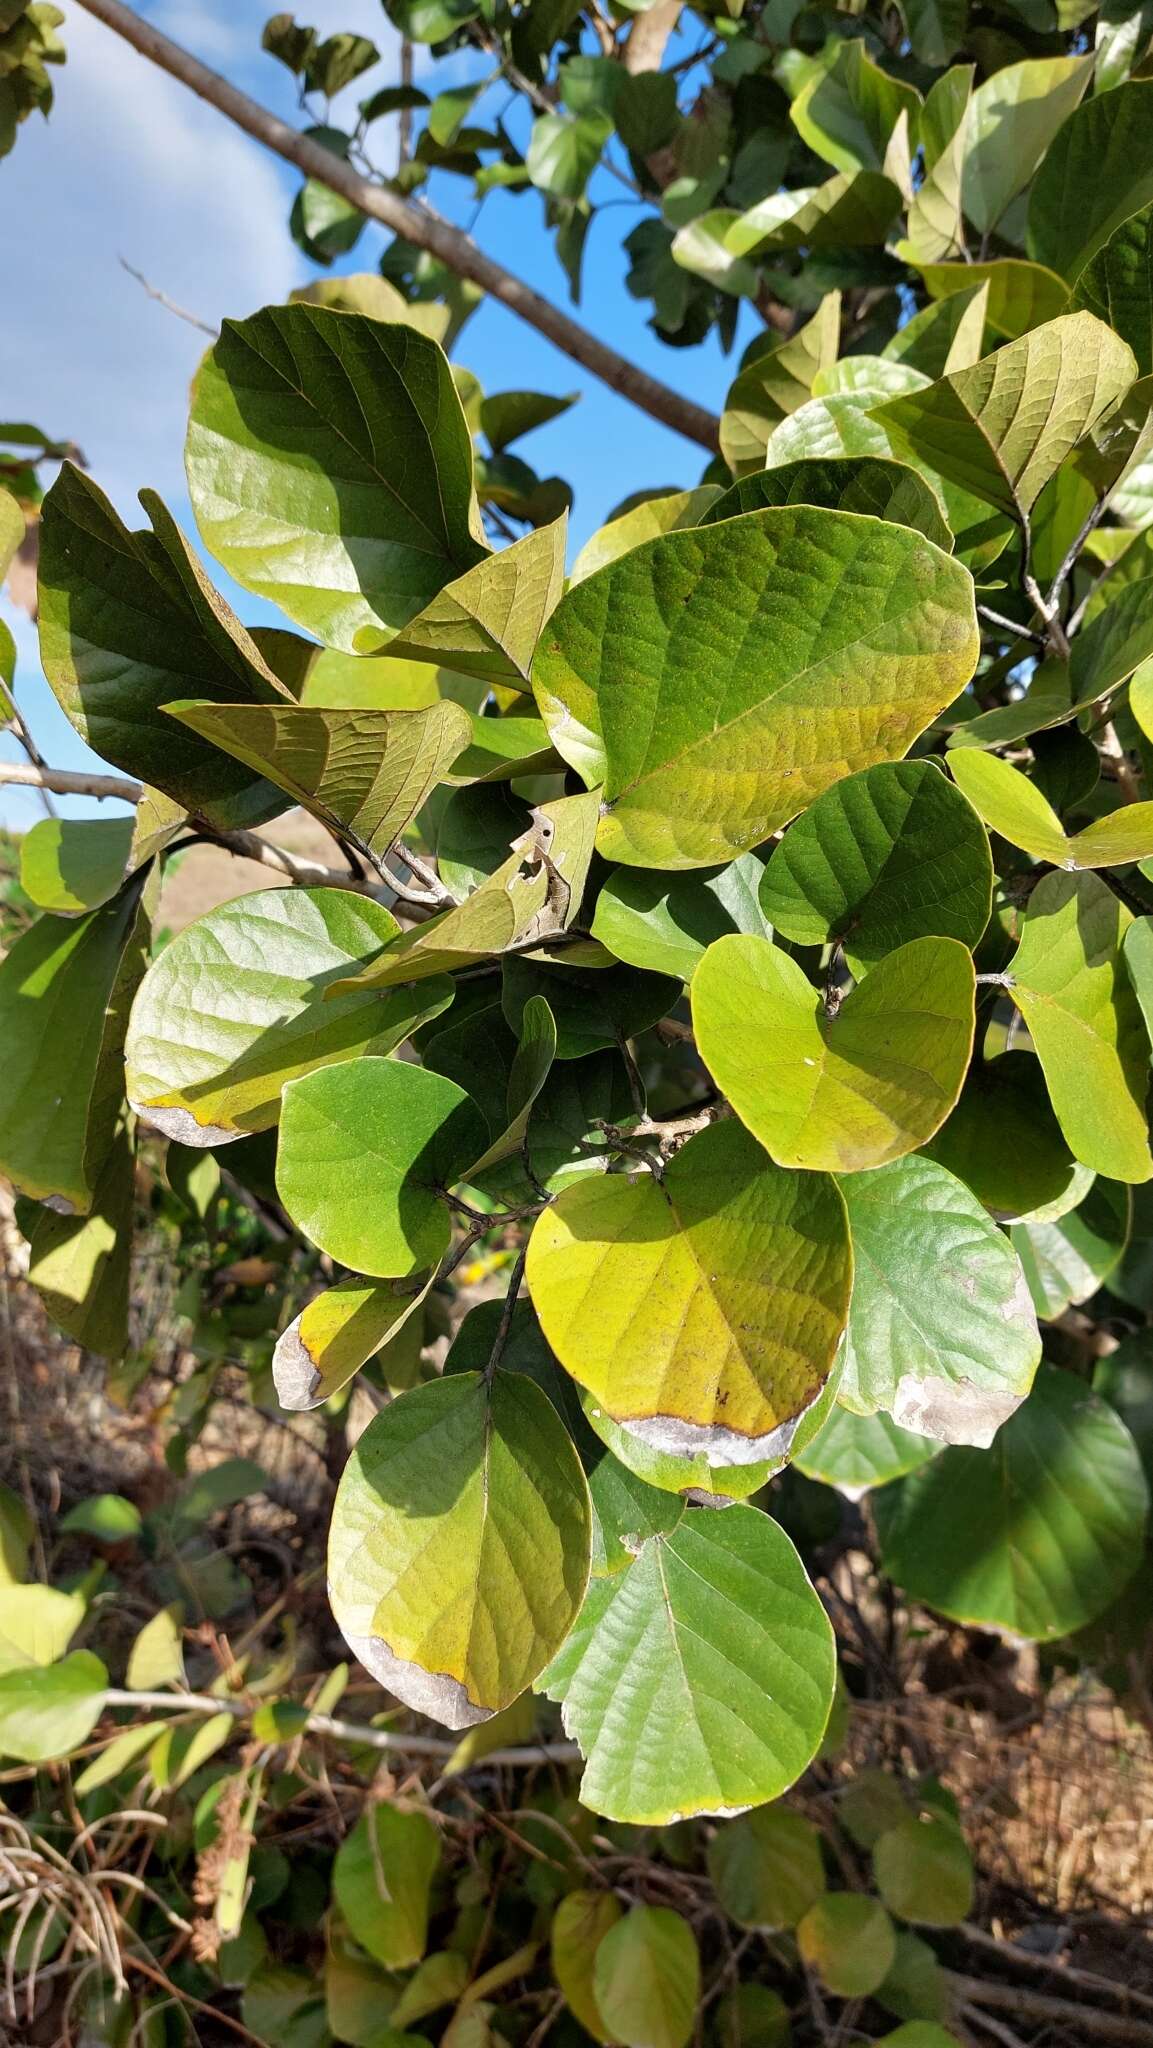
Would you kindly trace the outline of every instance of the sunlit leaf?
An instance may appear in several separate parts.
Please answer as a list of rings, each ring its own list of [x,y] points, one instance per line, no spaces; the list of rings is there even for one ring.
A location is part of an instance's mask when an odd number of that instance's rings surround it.
[[[971,957],[958,940],[920,938],[884,956],[840,1004],[830,1008],[785,951],[758,938],[726,937],[712,944],[692,979],[692,1008],[697,1043],[707,1067],[738,1115],[780,1165],[847,1173],[876,1167],[916,1149],[938,1129],[958,1098],[973,1041],[975,984]]]
[[[361,1366],[403,1329],[412,1315],[422,1306],[432,1280],[431,1273],[425,1282],[370,1282],[351,1275],[315,1297],[278,1338],[271,1366],[278,1398],[282,1406],[295,1411],[319,1406],[346,1385]]]
[[[1153,855],[1153,802],[1125,804],[1071,835],[1066,833],[1059,817],[1036,782],[997,755],[972,747],[950,753],[950,768],[955,780],[989,828],[1039,859],[1069,870],[1101,868],[1128,864]]]
[[[620,1423],[660,1452],[706,1456],[713,1466],[748,1465],[783,1453],[828,1376],[845,1318],[851,1271],[843,1204],[829,1178],[780,1171],[735,1120],[700,1133],[672,1159],[662,1178],[608,1176],[575,1182],[538,1219],[529,1245],[527,1279],[544,1332],[564,1366]]]
[[[721,1513],[689,1508],[671,1534],[649,1538],[625,1573],[593,1582],[580,1617],[560,1654],[538,1681],[538,1688],[561,1702],[565,1723],[587,1757],[580,1799],[595,1812],[641,1824],[664,1823],[701,1812],[728,1813],[775,1798],[804,1771],[821,1741],[834,1690],[835,1658],[831,1627],[785,1532],[756,1508],[738,1504]]]
[[[508,1705],[536,1676],[565,1639],[579,1611],[589,1575],[589,1508],[586,1484],[573,1446],[548,1398],[522,1374],[497,1372],[490,1382],[480,1373],[453,1374],[402,1395],[375,1419],[358,1440],[341,1481],[330,1531],[329,1582],[334,1614],[349,1644],[382,1684],[411,1706],[454,1728],[466,1728]]]
[[[553,616],[533,669],[536,694],[555,744],[591,787],[604,781],[598,850],[630,865],[703,866],[753,847],[842,774],[902,751],[968,679],[975,655],[971,586],[966,570],[907,528],[797,505],[651,541],[568,593]],[[710,687],[700,689],[703,663]]]

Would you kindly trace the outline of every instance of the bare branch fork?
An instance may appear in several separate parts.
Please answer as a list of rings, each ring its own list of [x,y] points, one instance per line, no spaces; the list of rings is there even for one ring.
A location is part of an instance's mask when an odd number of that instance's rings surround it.
[[[425,207],[413,205],[388,188],[365,179],[354,167],[285,123],[118,0],[77,0],[77,4],[120,36],[138,52],[211,105],[249,135],[308,176],[336,192],[369,217],[443,261],[455,274],[471,280],[622,396],[681,435],[712,451],[718,446],[718,422],[715,415],[637,367],[486,254],[467,235]]]

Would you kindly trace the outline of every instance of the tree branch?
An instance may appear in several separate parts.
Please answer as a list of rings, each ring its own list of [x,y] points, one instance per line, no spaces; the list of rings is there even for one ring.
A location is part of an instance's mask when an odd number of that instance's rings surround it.
[[[0,763],[0,784],[7,783],[25,785],[63,795],[83,795],[98,798],[118,798],[130,804],[139,804],[143,793],[141,784],[119,776],[60,771],[45,767],[13,763]]]
[[[717,417],[638,368],[484,253],[468,236],[423,207],[415,207],[393,191],[364,179],[352,166],[276,117],[117,0],[77,0],[77,4],[118,34],[136,50],[230,119],[233,123],[309,177],[335,191],[368,216],[444,262],[456,274],[471,279],[615,391],[686,438],[714,451],[719,443]]]
[[[309,1713],[302,1731],[385,1751],[438,1759],[450,1757],[459,1746],[460,1737],[455,1739],[399,1733],[318,1713]],[[190,1693],[137,1691],[109,1688],[103,1695],[105,1705],[208,1715],[227,1713],[239,1720],[249,1718],[252,1707],[235,1697]],[[548,1762],[571,1763],[580,1761],[580,1750],[574,1742],[556,1742],[494,1750],[483,1758],[484,1765],[530,1766]]]

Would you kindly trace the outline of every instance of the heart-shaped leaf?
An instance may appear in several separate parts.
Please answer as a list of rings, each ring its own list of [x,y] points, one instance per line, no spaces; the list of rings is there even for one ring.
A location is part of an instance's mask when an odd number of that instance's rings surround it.
[[[267,307],[244,322],[226,321],[195,380],[186,451],[189,492],[203,541],[239,584],[276,604],[303,629],[348,652],[373,653],[420,612],[439,591],[486,555],[473,490],[471,439],[447,360],[438,345],[411,327],[304,304]]]
[[[722,862],[755,845],[838,778],[875,760],[900,755],[970,677],[976,650],[971,579],[963,568],[909,528],[822,509],[791,505],[664,537],[642,546],[568,593],[549,623],[534,668],[534,688],[556,746],[591,786],[604,781],[598,850],[629,865],[682,868]]]
[[[659,1451],[704,1456],[715,1466],[752,1464],[787,1452],[800,1417],[812,1406],[827,1379],[845,1318],[852,1269],[842,1202],[830,1180],[778,1170],[736,1122],[728,1121],[699,1134],[672,1160],[662,1178],[609,1176],[575,1183],[537,1220],[529,1246],[527,1279],[545,1334],[564,1366],[621,1424]]]
[[[1120,1418],[1076,1376],[1043,1364],[1029,1399],[1006,1424],[989,1451],[952,1448],[907,1480],[880,1493],[874,1505],[884,1567],[912,1597],[965,1624],[1001,1628],[1031,1640],[1048,1640],[1080,1627],[1104,1611],[1139,1566],[1149,1496],[1136,1447]]]
[[[562,1703],[564,1721],[587,1759],[579,1795],[584,1805],[611,1818],[646,1825],[764,1804],[789,1787],[812,1760],[824,1732],[836,1680],[832,1628],[785,1531],[756,1508],[738,1504],[721,1513],[689,1508],[671,1533],[647,1540],[626,1572],[593,1583],[575,1628],[536,1688]]]
[[[697,1042],[704,1063],[742,1121],[781,1165],[845,1173],[876,1167],[914,1150],[935,1134],[958,1098],[971,1051],[974,1027],[975,976],[971,956],[957,940],[946,938],[920,938],[886,955],[832,1013],[795,960],[763,939],[725,937],[711,945],[692,979],[692,1011]]]
[[[1058,815],[1035,782],[999,756],[976,748],[957,748],[950,753],[950,768],[955,780],[990,829],[1037,858],[1069,870],[1125,865],[1153,855],[1153,801],[1123,805],[1075,834],[1066,834]]]
[[[858,976],[888,952],[913,939],[927,935],[951,937],[972,948],[988,923],[992,897],[992,864],[987,838],[971,805],[958,799],[933,761],[883,763],[844,779],[822,794],[790,828],[769,861],[761,889],[761,906],[773,926],[800,944],[841,943],[850,969]]]
[[[344,890],[263,890],[220,906],[179,933],[148,970],[134,1005],[126,1047],[127,1085],[131,1105],[144,1120],[185,1145],[223,1145],[276,1123],[283,1084],[323,1064],[392,1052],[420,1024],[447,1008],[453,993],[446,979],[391,991],[386,1000],[357,991],[326,1001],[329,987],[351,969],[376,958],[400,930],[383,906]]]
[[[1121,958],[1121,944],[1133,917],[1101,879],[1091,873],[1046,875],[1029,898],[1019,946],[1005,980],[1027,1024],[1044,1073],[1055,1113],[1074,1157],[1093,1170],[1124,1182],[1141,1182],[1153,1175],[1144,1107],[1148,1082],[1149,1044],[1138,1003]]]
[[[407,1704],[455,1729],[473,1725],[508,1705],[531,1683],[564,1641],[580,1610],[589,1577],[590,1514],[586,1482],[571,1441],[547,1396],[522,1373],[497,1373],[490,1384],[481,1373],[454,1374],[405,1393],[372,1421],[355,1445],[338,1489],[329,1541],[329,1584],[334,1615],[350,1646],[384,1686]]]
[[[838,1400],[859,1415],[886,1409],[898,1425],[944,1442],[986,1446],[1028,1393],[1042,1351],[1028,1284],[1014,1249],[973,1194],[939,1164],[920,1157],[907,1157],[870,1173],[848,1175],[840,1182],[849,1216],[854,1256],[854,1281]]]
[[[291,1218],[315,1244],[341,1263],[374,1277],[402,1278],[437,1262],[448,1246],[451,1224],[441,1193],[459,1180],[484,1149],[487,1135],[481,1115],[468,1096],[451,1081],[406,1063],[371,1057],[318,1068],[284,1088],[276,1174],[278,1192]]]

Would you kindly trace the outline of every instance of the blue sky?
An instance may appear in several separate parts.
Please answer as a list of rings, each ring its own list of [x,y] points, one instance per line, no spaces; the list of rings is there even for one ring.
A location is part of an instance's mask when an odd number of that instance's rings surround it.
[[[299,177],[88,16],[69,6],[64,32],[70,58],[57,77],[57,106],[49,125],[31,118],[0,170],[0,249],[9,290],[5,311],[4,414],[78,441],[95,476],[130,523],[140,523],[134,494],[144,484],[160,490],[187,531],[194,532],[181,459],[189,382],[205,338],[148,298],[120,266],[121,256],[206,322],[245,315],[316,273],[288,238],[285,216]],[[524,443],[523,453],[541,473],[565,475],[575,488],[573,543],[578,546],[623,496],[642,485],[694,483],[703,465],[704,453],[635,410],[502,308],[486,301],[453,350],[490,391],[514,387],[583,394],[574,410]],[[713,343],[681,353],[658,342],[625,289],[620,240],[641,213],[614,206],[595,224],[586,250],[584,294],[578,317],[635,361],[707,405],[718,408],[735,367]],[[274,0],[146,0],[139,11],[286,118],[297,120],[294,86],[287,72],[259,49],[261,29]],[[476,231],[485,248],[565,306],[568,288],[544,229],[540,196],[491,194]],[[17,692],[44,754],[56,766],[81,769],[97,763],[59,711],[39,668],[34,632],[2,597],[0,609],[18,637]],[[397,38],[377,0],[300,0],[298,16],[326,32],[352,28],[373,37],[386,61],[369,84],[396,81]],[[464,222],[472,209],[471,187],[440,175],[431,190],[434,205]],[[6,788],[0,796],[0,820],[22,830],[42,815],[36,796]],[[386,236],[371,226],[341,269],[374,269]],[[383,122],[373,129],[374,154],[387,163],[396,145]],[[244,618],[268,616],[254,600],[228,589]],[[479,75],[484,59],[457,60],[456,77]],[[23,759],[13,740],[0,736],[0,758]],[[61,800],[64,812],[87,813],[91,804]]]

